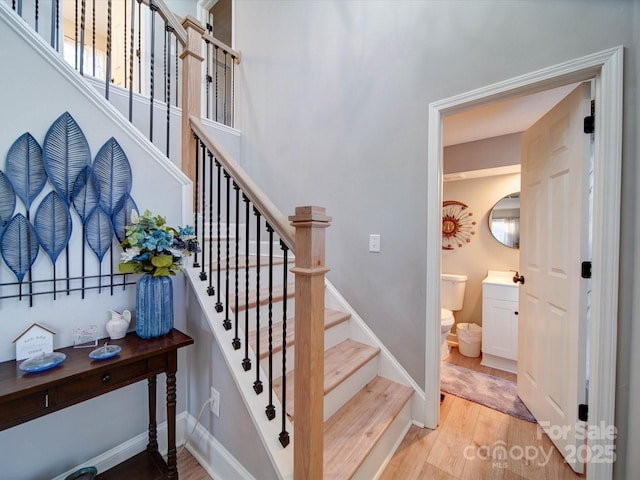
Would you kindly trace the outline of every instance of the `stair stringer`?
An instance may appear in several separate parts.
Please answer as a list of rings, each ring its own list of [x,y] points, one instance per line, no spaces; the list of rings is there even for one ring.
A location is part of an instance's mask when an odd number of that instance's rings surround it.
[[[222,325],[225,318],[224,312],[217,313],[214,308],[216,297],[207,295],[208,282],[199,281],[199,269],[192,268],[185,270],[186,275],[201,309],[202,314],[207,320],[212,333],[225,360],[226,365],[241,395],[253,423],[272,464],[280,479],[285,480],[293,480],[293,427],[288,418],[284,421],[290,436],[290,445],[284,449],[278,441],[282,419],[280,418],[281,406],[277,396],[273,396],[273,403],[278,413],[274,421],[269,421],[264,414],[265,404],[265,392],[261,395],[257,395],[253,389],[253,383],[255,376],[255,363],[251,370],[254,374],[249,374],[242,369],[242,362],[244,355],[244,349],[234,350],[232,346],[234,335],[234,330],[225,330]],[[261,367],[261,378],[268,378]]]
[[[378,363],[378,375],[385,377],[396,382],[413,388],[414,392],[411,401],[410,411],[412,423],[420,427],[424,427],[423,418],[424,420],[425,393],[374,333],[329,280],[325,279],[325,307],[344,311],[351,314],[349,322],[350,331],[349,336],[354,340],[380,348]]]

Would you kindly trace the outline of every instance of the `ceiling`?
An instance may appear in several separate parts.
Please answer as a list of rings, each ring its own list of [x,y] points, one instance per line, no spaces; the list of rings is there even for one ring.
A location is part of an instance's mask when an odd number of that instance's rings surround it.
[[[444,147],[513,133],[525,131],[577,86],[573,84],[525,96],[513,97],[500,101],[487,104],[444,117]]]

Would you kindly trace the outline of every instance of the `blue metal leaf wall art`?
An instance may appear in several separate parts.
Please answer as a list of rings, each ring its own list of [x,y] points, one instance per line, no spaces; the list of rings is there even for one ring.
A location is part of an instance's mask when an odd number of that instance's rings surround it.
[[[111,248],[110,272],[111,290],[114,286],[114,252],[112,248],[114,234],[120,243],[125,238],[126,226],[131,223],[131,211],[140,212],[131,195],[132,171],[128,158],[119,143],[112,137],[101,147],[92,164],[89,145],[82,130],[69,112],[65,112],[48,129],[42,145],[28,132],[20,136],[10,147],[6,161],[6,175],[0,170],[0,255],[8,267],[16,276],[21,299],[23,282],[28,278],[30,305],[36,293],[33,292],[31,270],[41,246],[52,262],[53,278],[37,282],[53,282],[52,294],[56,298],[56,266],[63,254],[66,258],[66,275],[59,280],[66,281],[66,293],[80,289],[84,299],[85,285],[85,273],[85,253],[87,244],[98,258],[98,292],[102,286],[102,261]],[[81,258],[82,264],[81,289],[71,288],[71,282],[79,280],[71,277],[69,244],[72,237],[73,223],[77,221],[71,211],[71,204],[78,215],[82,228],[76,229],[78,238],[82,238]],[[15,215],[19,197],[25,208]],[[36,210],[32,225],[30,221],[31,209]],[[48,179],[54,189],[52,191],[47,184]],[[122,285],[129,285],[124,276]],[[46,293],[39,289],[37,294]],[[89,284],[88,288],[97,288]],[[4,295],[0,298],[12,298]]]
[[[91,166],[88,165],[81,170],[74,183],[72,194],[72,200],[74,208],[78,214],[83,224],[86,224],[87,219],[94,209],[98,206],[100,197],[100,187]]]
[[[68,206],[66,204],[55,191],[50,191],[40,204],[35,214],[34,225],[37,236],[41,246],[50,258],[55,268],[55,263],[60,253],[67,247],[72,231],[72,221]]]
[[[15,192],[8,177],[4,173],[0,171],[0,231],[2,231],[4,227],[12,216],[16,205],[16,197]]]
[[[73,185],[80,172],[85,166],[90,164],[91,156],[88,143],[80,127],[69,113],[65,112],[52,124],[47,133],[43,145],[43,160],[46,172],[52,184],[66,204],[70,203]]]
[[[110,218],[100,205],[89,215],[85,226],[86,230],[86,239],[89,246],[101,262],[105,254],[111,246],[113,233],[113,229]]]
[[[125,239],[126,229],[125,227],[131,224],[131,212],[134,211],[139,214],[138,208],[132,197],[128,194],[124,194],[116,206],[112,217],[112,221],[116,237],[120,243]]]
[[[31,266],[37,257],[39,249],[39,243],[34,228],[24,215],[18,212],[7,224],[0,237],[0,252],[6,264],[13,272],[20,283],[22,283],[24,276]]]
[[[112,137],[100,149],[93,163],[93,169],[100,185],[100,203],[105,212],[112,217],[116,205],[123,195],[130,193],[132,184],[132,174],[130,165],[127,156],[117,141]]]
[[[47,177],[42,156],[42,149],[37,141],[31,134],[27,132],[18,138],[9,149],[6,162],[6,173],[12,184],[16,193],[24,204],[28,212],[34,199],[38,196],[44,187]]]

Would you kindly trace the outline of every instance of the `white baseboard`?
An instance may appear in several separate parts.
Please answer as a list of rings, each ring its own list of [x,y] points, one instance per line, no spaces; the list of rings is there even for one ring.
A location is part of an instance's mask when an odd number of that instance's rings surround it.
[[[210,475],[217,480],[232,479],[241,479],[254,480],[254,478],[205,428],[198,424],[195,431],[186,448]],[[93,466],[101,473],[115,466],[129,458],[145,450],[148,442],[148,433],[144,432],[101,454],[53,478],[52,480],[63,480],[72,473],[84,467]],[[179,453],[186,438],[196,423],[195,418],[185,411],[176,416],[176,441]],[[167,432],[167,424],[164,422],[158,425],[158,441],[160,453],[166,456]]]
[[[195,426],[195,430],[192,436],[188,440],[186,444],[186,448],[207,472],[213,478],[217,480],[236,479],[256,480],[238,461],[234,456],[230,454],[216,438],[200,424],[196,424],[196,419],[187,412],[186,417],[187,431],[191,432]]]

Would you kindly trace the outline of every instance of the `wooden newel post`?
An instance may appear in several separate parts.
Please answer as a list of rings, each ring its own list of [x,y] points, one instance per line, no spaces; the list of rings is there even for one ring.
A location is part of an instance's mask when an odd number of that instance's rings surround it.
[[[187,42],[180,57],[182,61],[182,120],[181,124],[182,130],[181,150],[182,170],[191,180],[195,182],[195,165],[196,161],[195,152],[196,143],[190,127],[190,115],[201,119],[201,99],[202,63],[204,59],[202,55],[202,36],[204,29],[197,20],[188,15],[183,21],[182,25],[186,31],[187,37]]]
[[[323,417],[324,383],[324,286],[325,273],[329,270],[325,267],[325,230],[330,224],[331,218],[325,215],[325,209],[319,206],[297,207],[294,216],[288,217],[295,230],[295,267],[291,269],[295,276],[295,330],[294,429],[294,480],[321,480],[323,476]]]

